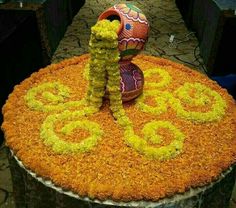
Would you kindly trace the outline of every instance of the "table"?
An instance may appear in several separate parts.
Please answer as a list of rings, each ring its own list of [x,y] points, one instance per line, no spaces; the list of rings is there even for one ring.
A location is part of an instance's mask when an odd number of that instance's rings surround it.
[[[203,208],[226,208],[229,206],[229,202],[235,181],[235,173],[236,169],[235,166],[228,169],[220,178],[217,182],[213,183],[209,186],[207,186],[197,189],[193,189],[183,195],[178,195],[177,198],[171,198],[155,203],[136,202],[120,203],[111,201],[101,202],[97,200],[91,200],[87,198],[82,199],[68,190],[62,190],[61,188],[54,185],[49,181],[43,179],[25,168],[23,164],[9,151],[8,157],[12,176],[14,195],[16,207],[53,208],[53,207],[60,208],[78,208],[76,207],[85,208],[105,208],[120,207],[133,207],[172,208],[196,208],[194,207]]]
[[[15,155],[11,154],[9,155],[10,169],[12,173],[14,192],[17,206],[22,207],[63,207],[67,207],[71,208],[76,207],[111,207],[111,205],[129,207],[173,208],[197,208],[227,208],[228,206],[235,180],[235,167],[230,167],[227,164],[227,170],[221,169],[226,171],[219,173],[219,180],[202,187],[188,190],[184,189],[184,194],[175,195],[171,198],[162,199],[157,202],[148,201],[150,202],[143,201],[123,203],[111,201],[111,200],[103,202],[88,198],[82,198],[70,190],[77,190],[69,187],[67,184],[73,183],[73,179],[78,176],[77,180],[87,182],[87,177],[82,180],[82,176],[87,169],[96,174],[104,174],[102,170],[99,170],[98,166],[106,165],[106,169],[113,169],[108,175],[113,179],[116,174],[125,173],[125,162],[127,159],[126,155],[131,151],[126,152],[123,162],[119,170],[115,170],[113,168],[118,160],[116,156],[118,151],[116,149],[113,153],[109,148],[105,157],[109,159],[112,158],[112,163],[111,163],[103,157],[102,162],[100,164],[93,161],[94,160],[99,160],[99,155],[94,157],[93,154],[77,155],[74,161],[70,160],[72,155],[68,154],[63,156],[64,157],[63,161],[58,163],[52,158],[48,161],[47,159],[52,153],[53,157],[62,157],[57,152],[54,156],[54,152],[50,150],[47,152],[44,146],[38,146],[42,141],[40,143],[40,137],[37,133],[40,128],[38,127],[33,127],[25,128],[26,133],[22,139],[20,133],[18,136],[17,132],[24,131],[24,128],[14,129],[14,125],[18,122],[21,123],[21,116],[25,120],[24,126],[27,126],[26,121],[30,121],[29,117],[18,115],[18,112],[25,111],[22,109],[27,108],[23,100],[21,111],[14,107],[15,100],[19,100],[19,95],[13,93],[11,97],[15,99],[13,100],[9,99],[8,111],[5,112],[7,116],[7,112],[12,113],[17,109],[17,113],[13,116],[8,118],[9,122],[13,124],[8,126],[10,130],[10,135],[14,135],[9,140],[9,147],[12,140],[14,144],[12,147],[15,151],[14,146],[18,147],[15,152],[21,158],[21,149],[27,153],[22,155],[22,161],[27,160],[23,163]],[[87,54],[79,57],[75,57],[69,60],[64,60],[64,66],[62,69],[60,64],[54,66],[60,73],[60,77],[56,72],[52,80],[61,80],[61,75],[63,78],[65,74],[69,75],[70,70],[76,69],[77,75],[73,74],[67,77],[67,81],[73,85],[78,84],[76,88],[80,89],[80,87],[85,90],[86,86],[78,82],[78,77],[82,77],[84,66],[87,62],[85,60],[89,58]],[[188,181],[194,180],[195,170],[205,170],[203,175],[200,174],[200,177],[209,176],[210,178],[206,181],[212,181],[212,177],[214,177],[211,171],[210,164],[205,163],[203,164],[195,163],[191,164],[190,162],[198,159],[209,162],[214,161],[214,165],[225,162],[218,157],[219,162],[215,161],[216,151],[209,155],[210,148],[204,148],[203,153],[199,148],[198,150],[201,154],[195,157],[196,153],[191,156],[191,161],[183,167],[183,176],[185,179],[185,171],[191,171],[192,173],[188,179]],[[67,170],[63,175],[62,179],[64,186],[68,189],[63,189],[60,187],[55,185],[48,179],[50,177],[39,172],[45,168],[46,173],[51,173],[55,170],[59,170],[52,175],[57,178],[57,182],[60,176],[59,171]],[[175,185],[176,178],[179,177],[178,172],[173,173],[172,171],[168,172],[171,168],[175,169],[175,163],[170,164],[170,167],[163,169],[170,174],[163,180],[164,183],[162,187],[167,187],[171,185]],[[213,133],[216,131],[211,131],[212,133],[206,137],[210,136],[212,142],[215,137],[218,141],[218,145],[215,149],[223,148],[222,142],[226,144],[229,139],[223,141],[219,143],[220,137]],[[162,61],[163,68],[165,65],[165,60],[152,57],[147,57],[143,55],[140,55],[140,62],[151,60],[153,61]],[[195,133],[196,136],[193,144],[196,148],[204,136],[200,136],[199,131]],[[180,70],[174,71],[176,69],[170,65],[171,61],[167,60],[166,61],[170,73],[172,71],[174,76]],[[236,150],[235,148],[227,150],[226,154],[222,154],[222,158],[224,158],[228,155],[235,156],[231,152]],[[108,135],[111,137],[103,138],[115,143],[115,136],[113,142],[113,130]],[[32,89],[30,83],[33,83],[39,79],[35,75],[31,82],[30,79],[27,87]],[[145,188],[149,186],[145,184],[144,192],[152,194],[155,190]],[[104,132],[112,128],[113,118],[110,118],[109,124]],[[35,142],[27,141],[27,139],[32,135],[36,136]],[[201,78],[206,79],[201,75],[193,72],[196,80]],[[53,68],[48,68],[47,71],[51,76],[53,72]],[[171,184],[168,184],[169,176],[174,176]],[[63,111],[66,109],[62,109],[63,117],[71,111]],[[134,175],[132,178],[127,179],[131,182],[137,180]],[[51,116],[59,117],[56,110],[56,112],[52,112]],[[145,171],[143,168],[141,174],[150,170],[149,166]],[[133,161],[136,155],[133,154],[129,161]],[[84,158],[92,156],[92,161],[87,160]],[[156,168],[153,174],[155,177],[158,172]],[[126,176],[122,182],[124,185],[127,181]],[[142,161],[137,163],[138,171]],[[72,168],[67,168],[68,163],[72,164]],[[35,171],[33,172],[27,169],[25,165]],[[67,68],[67,71],[63,70],[67,65],[72,67]],[[207,133],[202,125],[201,131]],[[117,148],[119,150],[123,147],[125,150],[126,146],[122,146]],[[30,165],[31,161],[36,169],[35,169]],[[233,148],[236,143],[230,143]],[[172,63],[181,67],[184,67],[176,63]],[[189,129],[190,124],[188,121],[187,128]],[[47,168],[47,164],[51,164],[49,169]],[[46,74],[45,72],[45,80],[48,80]],[[45,118],[40,119],[40,124]],[[6,137],[9,139],[7,131],[6,132]],[[186,67],[185,73],[189,72]],[[76,64],[82,68],[75,67]],[[156,185],[160,184],[158,179]],[[75,163],[80,160],[82,163]],[[16,133],[11,134],[11,130]],[[108,142],[104,142],[104,147]],[[42,147],[42,152],[38,151]],[[51,165],[57,164],[55,167],[51,166]],[[158,168],[160,171],[162,164]],[[147,176],[145,180],[150,180]],[[114,181],[109,180],[109,184]],[[71,82],[75,76],[74,82]],[[109,198],[110,194],[105,196]],[[33,124],[37,122],[29,122]],[[122,138],[118,136],[118,140]],[[217,145],[217,141],[213,144]],[[68,180],[64,180],[67,176]],[[120,193],[123,193],[124,188]],[[29,132],[31,128],[32,133]],[[194,143],[200,141],[198,144]],[[85,169],[82,168],[84,164]],[[156,179],[150,181],[151,183]],[[216,87],[215,85],[210,87]],[[43,91],[47,91],[44,88]],[[36,135],[34,133],[36,129]],[[212,160],[212,154],[214,158]],[[25,91],[26,88],[22,89]],[[101,150],[98,151],[100,154]],[[148,66],[152,67],[153,65]],[[230,105],[234,107],[236,106]]]
[[[108,102],[104,102],[104,109],[95,116],[92,106],[83,105],[88,81],[84,75],[89,58],[89,54],[84,54],[47,67],[26,80],[11,94],[4,111],[5,122],[3,126],[8,145],[15,155],[9,155],[14,185],[14,192],[17,197],[21,207],[48,207],[44,204],[50,204],[50,207],[65,207],[63,197],[60,193],[69,195],[67,207],[74,207],[69,205],[71,199],[80,207],[93,207],[94,198],[106,201],[96,201],[99,205],[94,204],[94,207],[105,207],[112,204],[134,207],[177,208],[204,208],[208,207],[221,208],[227,207],[235,179],[234,171],[236,143],[234,136],[234,118],[232,113],[235,109],[235,104],[225,91],[201,74],[175,62],[161,58],[143,55],[138,55],[133,62],[142,68],[145,74],[156,72],[156,66],[170,81],[164,91],[153,85],[144,89],[144,96],[148,94],[153,99],[158,100],[161,93],[167,94],[165,100],[170,100],[170,104],[162,106],[173,108],[163,112],[159,115],[150,111],[143,111],[144,101],[138,97],[136,104],[128,103],[124,108],[129,107],[129,115],[136,114],[131,120],[136,126],[127,124],[129,128],[125,129],[118,128],[115,118],[109,115],[111,109]],[[164,123],[169,130],[175,129],[171,136],[163,136],[164,144],[179,140],[184,143],[177,143],[180,147],[179,152],[158,156],[153,150],[159,151],[164,146],[153,148],[134,132],[133,127],[145,129],[150,123],[156,125],[151,128],[167,128],[163,126],[157,126]],[[78,145],[85,144],[88,139],[81,135],[82,131],[74,132],[73,138],[82,140],[71,140],[65,135],[75,128],[81,128],[80,123],[96,130],[93,137],[98,138],[104,131],[104,134],[90,146],[81,146],[86,152],[74,152],[74,141]],[[150,200],[124,203],[116,202],[107,199],[129,201],[131,197],[135,200]],[[203,105],[207,111],[192,115],[193,109],[197,110]],[[158,76],[151,79],[146,79],[146,83],[159,83]],[[186,85],[191,87],[186,91],[182,91],[182,95],[175,97]],[[142,151],[143,144],[139,143],[140,139],[148,151],[149,155]],[[82,198],[77,194],[83,194],[92,198]],[[218,129],[223,125],[227,127],[217,133]],[[172,122],[183,128],[181,132]],[[199,97],[200,103],[190,97]],[[75,94],[67,94],[71,88]],[[137,149],[135,142],[141,147],[141,151]],[[172,151],[179,150],[176,145]],[[183,152],[180,146],[184,146],[185,150]],[[153,117],[147,116],[149,112]],[[67,101],[60,97],[66,97]],[[104,184],[108,189],[104,190]],[[166,161],[161,160],[164,156]],[[181,112],[183,108],[188,109]],[[150,127],[149,131],[154,132]],[[195,189],[190,187],[200,187]],[[188,141],[184,142],[185,137]],[[160,118],[163,114],[164,118]]]

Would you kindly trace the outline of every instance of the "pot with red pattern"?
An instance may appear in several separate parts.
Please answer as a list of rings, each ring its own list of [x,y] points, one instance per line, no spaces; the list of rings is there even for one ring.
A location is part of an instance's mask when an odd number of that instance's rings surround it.
[[[121,24],[118,30],[118,48],[120,52],[120,72],[121,78],[120,85],[122,96],[122,101],[128,101],[136,97],[141,94],[143,89],[144,79],[142,71],[135,64],[131,63],[132,58],[137,55],[140,51],[144,49],[144,46],[148,38],[149,24],[145,16],[141,10],[132,4],[126,3],[121,4],[117,4],[103,12],[99,17],[98,20],[106,19],[111,20],[119,20]]]

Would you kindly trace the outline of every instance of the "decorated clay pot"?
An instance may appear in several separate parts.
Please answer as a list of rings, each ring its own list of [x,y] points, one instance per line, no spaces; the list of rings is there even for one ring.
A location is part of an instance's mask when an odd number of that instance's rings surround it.
[[[145,16],[140,9],[133,5],[128,3],[124,4],[117,4],[103,12],[99,17],[98,20],[106,19],[111,20],[119,20],[121,24],[117,32],[118,34],[118,48],[120,52],[120,72],[121,78],[120,85],[122,96],[122,101],[128,101],[135,98],[142,93],[144,83],[144,79],[142,71],[135,64],[131,63],[132,58],[138,54],[143,49],[146,42],[148,38],[149,26],[148,22]]]

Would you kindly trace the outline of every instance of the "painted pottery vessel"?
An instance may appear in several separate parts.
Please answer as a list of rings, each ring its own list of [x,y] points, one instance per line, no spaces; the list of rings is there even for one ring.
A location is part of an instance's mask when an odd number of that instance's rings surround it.
[[[144,49],[144,46],[148,38],[149,24],[145,16],[141,10],[132,4],[127,3],[125,4],[117,4],[103,12],[99,17],[98,20],[106,19],[111,20],[119,20],[121,24],[117,32],[118,34],[118,48],[120,52],[120,72],[121,78],[120,85],[122,96],[122,101],[128,101],[138,96],[142,93],[144,83],[144,79],[142,71],[135,64],[131,63],[132,58],[136,56],[140,51]]]

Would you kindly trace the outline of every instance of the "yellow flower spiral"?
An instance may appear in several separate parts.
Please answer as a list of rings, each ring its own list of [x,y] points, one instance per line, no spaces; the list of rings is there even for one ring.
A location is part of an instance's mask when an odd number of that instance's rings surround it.
[[[145,85],[149,87],[159,88],[166,87],[167,87],[169,83],[170,83],[172,78],[171,77],[169,73],[165,70],[160,68],[152,68],[150,69],[149,69],[145,71],[144,70],[144,75],[145,79],[156,74],[161,77],[161,81],[159,82],[146,82]]]
[[[48,146],[51,146],[53,151],[57,153],[63,154],[70,153],[81,153],[86,152],[92,149],[96,145],[98,141],[101,137],[103,132],[98,124],[94,122],[87,120],[85,116],[86,115],[85,111],[77,111],[73,112],[69,111],[65,111],[60,114],[55,114],[48,116],[41,126],[40,132],[40,136],[43,140],[44,144]],[[71,142],[60,139],[54,131],[54,127],[56,122],[61,122],[66,120],[70,120],[71,121],[61,129],[61,133],[67,135],[71,133],[75,128],[80,128],[89,131],[91,135],[79,143]]]
[[[69,98],[69,88],[62,84],[58,82],[47,82],[49,83],[44,83],[34,87],[28,90],[28,91],[24,98],[29,108],[33,110],[41,111],[46,112],[57,111],[66,109],[70,107],[75,107],[80,106],[85,104],[85,100],[83,99],[79,101],[73,101],[65,102],[65,98]],[[41,99],[43,99],[43,101],[37,99],[38,95],[39,97],[41,94]]]
[[[210,122],[218,120],[222,118],[225,113],[226,103],[219,93],[202,84],[198,83],[185,83],[184,85],[177,89],[173,94],[177,97],[171,99],[170,103],[172,107],[176,112],[179,117],[187,119],[196,122]],[[207,112],[203,112],[191,111],[185,109],[183,105],[188,105],[198,107],[210,106],[208,105],[211,104],[211,108],[212,109]],[[191,90],[193,92],[194,96],[190,96],[190,95]]]
[[[151,113],[155,115],[159,115],[167,111],[167,106],[168,100],[169,100],[171,95],[167,92],[163,92],[155,90],[152,90],[148,91],[144,91],[142,95],[136,99],[136,107],[142,111],[147,113]],[[150,97],[154,97],[155,103],[156,101],[156,106],[152,106],[145,104],[145,100]]]
[[[152,121],[150,122],[145,124],[144,129],[143,127],[142,132],[144,136],[144,138],[142,138],[135,134],[132,127],[126,127],[125,134],[125,139],[126,143],[137,151],[152,159],[165,160],[173,158],[182,152],[183,144],[185,138],[184,134],[181,131],[168,121]],[[158,144],[162,141],[162,137],[159,135],[157,135],[157,131],[161,128],[167,128],[174,136],[172,142],[168,145],[160,147],[155,147],[151,146],[148,142],[150,142],[154,144]]]

